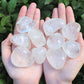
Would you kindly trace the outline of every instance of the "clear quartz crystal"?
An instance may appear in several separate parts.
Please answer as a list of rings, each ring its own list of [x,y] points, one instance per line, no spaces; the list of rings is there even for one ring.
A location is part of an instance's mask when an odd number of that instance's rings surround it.
[[[14,45],[18,46],[27,47],[29,50],[31,47],[31,42],[28,36],[28,34],[16,34],[12,36],[10,40]]]
[[[63,36],[59,33],[56,33],[52,35],[48,38],[47,42],[47,46],[50,48],[57,49],[61,47],[62,47],[63,43],[64,45],[65,40]]]
[[[64,49],[59,48],[61,49],[49,49],[47,53],[47,59],[50,65],[55,69],[59,69],[63,68],[64,64],[65,64],[66,58],[67,57],[64,51],[62,50]]]
[[[50,19],[45,22],[43,26],[44,31],[47,36],[49,36],[54,33],[60,29],[66,24],[65,20],[64,20],[60,18],[61,19],[57,18],[52,18],[54,19]]]
[[[34,45],[37,47],[40,47],[45,45],[46,44],[46,40],[42,32],[38,29],[34,29],[32,30],[28,33],[29,37]]]
[[[63,49],[67,55],[71,58],[74,58],[78,56],[80,52],[80,44],[78,42],[72,41],[68,41],[64,43],[63,48]]]
[[[26,16],[22,17],[16,24],[16,28],[19,33],[23,33],[28,32],[33,29],[34,29],[34,28],[36,25],[35,21],[34,21],[30,18]]]
[[[26,48],[20,47],[18,47],[14,49],[11,56],[11,60],[12,64],[16,66],[17,67],[26,67],[31,66],[34,62],[34,60],[32,56],[31,57],[31,52]]]
[[[37,64],[41,64],[45,61],[46,55],[47,50],[46,49],[45,47],[41,47],[37,48],[33,48],[32,51],[32,58],[33,56]]]
[[[68,23],[67,26],[66,24],[62,30],[62,33],[65,38],[69,40],[77,40],[79,33],[81,28],[79,23],[73,22],[72,23]]]

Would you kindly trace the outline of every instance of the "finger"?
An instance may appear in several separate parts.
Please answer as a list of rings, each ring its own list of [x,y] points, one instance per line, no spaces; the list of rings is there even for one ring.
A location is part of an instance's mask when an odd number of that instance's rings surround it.
[[[40,20],[40,30],[44,33],[43,27],[44,21],[45,20]]]
[[[27,11],[27,16],[33,19],[36,8],[36,3],[31,3]]]
[[[78,37],[77,42],[79,42],[82,49],[84,47],[83,36],[82,38],[82,33],[80,32]]]
[[[53,9],[52,18],[58,18],[58,9],[56,8]]]
[[[36,23],[36,28],[39,28],[39,24],[40,18],[40,9],[38,8],[36,8],[34,16],[34,18],[33,18]]]
[[[66,19],[67,23],[71,22],[75,22],[74,14],[72,9],[69,5],[66,9]]]
[[[50,18],[51,17],[46,17],[45,21],[49,20]]]
[[[11,33],[10,33],[7,38],[3,41],[1,46],[2,52],[2,58],[3,62],[7,61],[9,58],[11,54],[11,48],[12,50],[11,45],[10,39],[12,35]]]
[[[64,19],[66,22],[66,16],[65,5],[62,3],[61,2],[58,6],[58,17]]]

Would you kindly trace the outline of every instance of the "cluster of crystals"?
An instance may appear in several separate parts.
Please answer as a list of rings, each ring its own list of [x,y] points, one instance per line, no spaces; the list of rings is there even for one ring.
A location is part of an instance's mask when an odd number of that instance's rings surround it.
[[[45,33],[48,38],[47,37],[47,42],[48,50],[46,55],[47,57],[47,59],[49,63],[52,67],[56,69],[60,69],[63,68],[64,65],[66,61],[67,56],[71,58],[74,58],[78,56],[80,52],[80,44],[76,41],[78,37],[80,29],[80,25],[78,23],[74,22],[66,24],[65,20],[58,18],[52,18],[54,19],[50,19],[45,22],[43,28]]]
[[[31,18],[25,16],[21,18],[16,24],[16,31],[20,34],[16,34],[12,36],[10,40],[16,47],[13,51],[11,56],[11,60],[12,64],[16,66],[17,67],[26,67],[30,66],[36,62],[38,64],[42,64],[45,60],[46,56],[46,52],[47,52],[45,47],[42,47],[46,44],[46,40],[43,34],[40,30],[35,28],[36,24]],[[32,43],[35,47],[36,48],[32,48],[32,44],[31,46]]]

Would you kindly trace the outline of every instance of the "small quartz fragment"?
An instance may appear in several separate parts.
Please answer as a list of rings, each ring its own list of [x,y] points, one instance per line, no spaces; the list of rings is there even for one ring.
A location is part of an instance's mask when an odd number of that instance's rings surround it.
[[[77,40],[79,33],[81,28],[79,23],[73,22],[72,23],[68,23],[67,26],[66,24],[62,30],[62,33],[65,38],[69,40]]]
[[[49,36],[54,33],[60,29],[64,26],[65,26],[66,23],[65,20],[64,20],[60,18],[61,19],[57,18],[52,18],[54,19],[50,19],[45,22],[43,26],[44,31],[47,36]]]
[[[12,64],[16,66],[17,67],[27,67],[31,66],[34,62],[34,60],[32,56],[31,57],[31,52],[26,48],[20,47],[18,47],[14,49],[11,56],[11,60]]]
[[[47,50],[46,49],[45,47],[41,47],[37,48],[33,48],[32,51],[32,58],[33,56],[37,64],[41,64],[45,61],[46,55]]]
[[[71,58],[74,58],[78,56],[80,52],[80,44],[78,42],[72,41],[68,41],[64,43],[63,48],[63,49],[67,55]]]
[[[62,48],[58,49],[49,49],[47,53],[47,59],[49,63],[52,67],[56,69],[60,69],[63,68],[64,64],[65,64],[66,58],[67,57],[65,53]]]
[[[46,44],[46,40],[42,32],[38,29],[34,29],[32,30],[28,33],[29,37],[34,45],[37,47],[40,47],[45,45]]]
[[[29,50],[31,47],[31,42],[28,36],[28,34],[16,34],[12,36],[10,40],[14,45],[18,46],[27,47]]]
[[[26,16],[22,17],[16,24],[16,28],[19,33],[23,33],[28,32],[33,29],[34,29],[34,28],[36,25],[35,21],[34,21],[30,18]]]
[[[56,33],[52,35],[48,38],[47,42],[47,46],[50,48],[56,49],[61,48],[65,41],[64,37],[59,33]]]

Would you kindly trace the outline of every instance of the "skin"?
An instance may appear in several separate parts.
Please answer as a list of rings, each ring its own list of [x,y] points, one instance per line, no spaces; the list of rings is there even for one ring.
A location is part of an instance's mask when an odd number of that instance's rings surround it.
[[[80,31],[78,38],[77,42],[78,41],[80,43],[81,49],[80,53],[78,57],[74,59],[67,58],[66,64],[65,65],[62,69],[58,70],[56,70],[50,66],[47,60],[47,58],[43,65],[45,78],[46,80],[46,84],[72,84],[72,82],[75,78],[79,71],[83,65],[84,61],[84,43],[82,35],[82,34]],[[66,22],[67,23],[71,22],[75,22],[74,14],[72,9],[69,5],[66,9],[65,6],[63,3],[60,3],[58,6],[58,8],[55,8],[53,9],[52,18],[61,18],[65,20]],[[46,20],[50,19],[51,18],[47,17]]]
[[[42,74],[42,65],[36,64],[35,64],[30,67],[22,68],[18,68],[13,65],[12,64],[10,60],[11,55],[12,51],[13,48],[14,50],[15,46],[12,45],[10,41],[10,39],[12,35],[13,34],[9,34],[7,38],[2,42],[2,59],[6,69],[10,77],[13,79],[14,83],[15,84],[38,84]],[[36,28],[42,27],[43,20],[40,21],[40,11],[37,7],[36,9],[36,4],[35,3],[31,3],[28,9],[27,8],[26,6],[22,6],[22,8],[20,10],[17,21],[20,20],[21,17],[26,16],[27,16],[33,19],[36,23]],[[16,28],[15,26],[14,33],[15,35],[17,33]],[[33,44],[32,47],[34,47]]]
[[[10,62],[11,53],[12,51],[15,47],[11,44],[10,39],[12,35],[13,34],[9,34],[7,38],[2,42],[2,60],[7,71],[10,77],[13,79],[14,83],[15,84],[38,84],[42,74],[42,65],[35,64],[30,67],[26,68],[18,68],[12,65],[11,60]],[[56,70],[51,67],[47,61],[46,59],[43,65],[44,73],[46,81],[47,84],[72,84],[72,82],[81,68],[84,62],[84,42],[82,36],[81,32],[80,34],[79,32],[79,36],[77,41],[79,42],[81,46],[81,50],[80,54],[77,58],[73,59],[67,58],[67,61],[64,67],[60,70]],[[37,25],[36,24],[36,28],[40,28],[40,29],[44,34],[43,29],[44,20],[40,20],[40,11],[37,7],[36,9],[36,5],[37,4],[33,3],[32,4],[31,3],[29,7],[28,10],[26,6],[22,6],[22,8],[20,10],[17,21],[20,20],[21,17],[26,16],[30,17],[31,18],[35,21]],[[75,20],[72,8],[69,5],[66,9],[63,3],[59,4],[58,8],[54,8],[52,15],[52,18],[61,18],[65,20],[66,22],[67,23],[72,22],[76,21]],[[15,26],[14,34],[16,34],[17,33],[16,28]],[[50,18],[48,17],[45,19],[47,20]],[[32,44],[32,48],[34,47]]]

